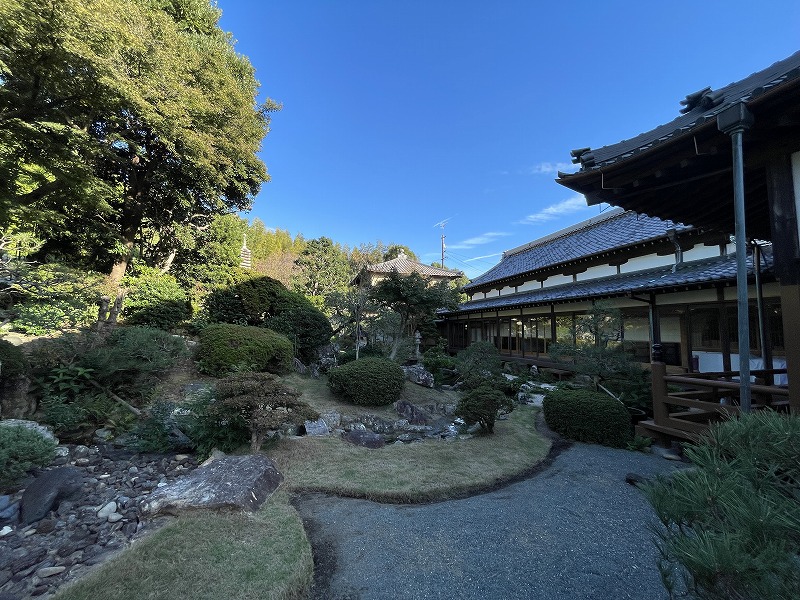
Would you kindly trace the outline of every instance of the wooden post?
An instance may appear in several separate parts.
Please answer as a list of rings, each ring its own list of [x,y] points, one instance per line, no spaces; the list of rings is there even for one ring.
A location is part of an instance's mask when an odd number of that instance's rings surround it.
[[[662,362],[653,362],[651,365],[652,389],[652,395],[654,423],[658,425],[666,425],[669,415],[667,405],[668,392],[667,388],[667,384],[664,378],[666,375],[666,365]]]

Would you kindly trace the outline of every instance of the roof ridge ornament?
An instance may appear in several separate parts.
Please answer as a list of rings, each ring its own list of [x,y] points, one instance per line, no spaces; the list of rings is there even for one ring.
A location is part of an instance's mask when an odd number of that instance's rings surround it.
[[[684,106],[680,111],[681,114],[686,114],[698,107],[707,110],[719,105],[724,101],[724,94],[720,91],[713,91],[711,87],[706,87],[698,91],[687,95],[685,99],[680,101],[680,104]]]

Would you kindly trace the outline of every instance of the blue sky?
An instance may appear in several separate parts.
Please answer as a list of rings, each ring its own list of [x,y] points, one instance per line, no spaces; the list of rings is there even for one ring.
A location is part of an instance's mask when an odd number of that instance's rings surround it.
[[[627,139],[677,117],[683,97],[707,86],[717,88],[740,79],[800,50],[800,2],[793,1],[605,1],[343,0],[217,0],[222,12],[221,27],[233,34],[239,52],[251,58],[263,94],[283,104],[283,110],[275,114],[261,154],[273,179],[262,188],[248,217],[308,238],[326,236],[349,246],[378,241],[408,245],[427,263],[440,260],[440,222],[446,221],[446,265],[475,277],[500,260],[500,253],[599,213],[554,180],[557,169],[570,169],[570,149],[597,147]]]

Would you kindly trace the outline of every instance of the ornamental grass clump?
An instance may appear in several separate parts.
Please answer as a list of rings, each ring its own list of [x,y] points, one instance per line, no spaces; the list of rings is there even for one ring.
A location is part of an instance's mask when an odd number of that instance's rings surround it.
[[[632,440],[632,429],[629,413],[623,404],[605,394],[586,389],[557,389],[549,392],[545,397],[543,403],[544,416],[549,427],[560,435],[569,439],[620,448],[624,447]]]
[[[360,405],[379,406],[391,404],[399,399],[405,383],[405,375],[403,369],[397,364],[388,359],[374,358],[365,358],[331,369],[328,374],[328,384],[333,393],[354,404]]]
[[[685,454],[695,466],[658,479],[642,488],[661,522],[654,529],[661,558],[659,569],[666,588],[674,598],[679,573],[690,597],[712,600],[771,600],[800,598],[800,430],[800,418],[766,411],[742,416],[713,426],[702,444],[686,447]]]

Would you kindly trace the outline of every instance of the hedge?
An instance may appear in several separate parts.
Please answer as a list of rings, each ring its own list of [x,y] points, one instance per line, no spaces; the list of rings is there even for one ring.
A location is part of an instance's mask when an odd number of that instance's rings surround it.
[[[215,324],[207,327],[200,332],[197,358],[200,371],[213,376],[222,376],[237,371],[265,371],[278,374],[285,373],[291,370],[293,357],[292,344],[285,336],[268,329],[257,327],[228,324]]]
[[[389,360],[380,358],[365,358],[330,369],[328,375],[328,384],[331,390],[353,404],[377,406],[392,404],[399,398],[405,383],[405,375],[403,369],[397,364]]]
[[[544,416],[549,427],[562,436],[573,440],[591,443],[597,443],[613,447],[624,447],[632,438],[632,430],[630,416],[624,405],[606,394],[585,389],[556,389],[546,394],[543,404]]]

